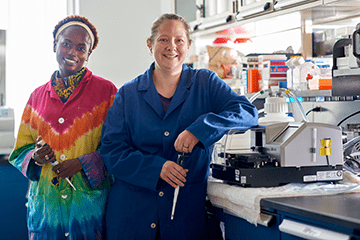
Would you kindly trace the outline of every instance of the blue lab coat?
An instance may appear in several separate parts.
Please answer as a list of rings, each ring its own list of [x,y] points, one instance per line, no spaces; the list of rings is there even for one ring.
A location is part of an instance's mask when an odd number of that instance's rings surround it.
[[[108,112],[106,120],[103,126],[101,156],[107,168],[115,177],[115,182],[110,191],[106,213],[107,238],[112,240],[119,239],[154,239],[159,227],[162,240],[207,239],[205,202],[207,182],[211,152],[211,146],[225,134],[229,129],[246,129],[257,124],[258,117],[256,108],[243,96],[239,96],[222,80],[213,72],[204,69],[200,70],[195,70],[184,65],[180,80],[167,111],[165,112],[152,78],[154,67],[154,62],[147,71],[133,80],[125,84],[119,89],[112,106]],[[171,215],[174,192],[174,188],[159,178],[163,164],[168,160],[176,161],[178,154],[174,147],[174,143],[178,135],[186,129],[198,138],[199,142],[185,160],[183,168],[190,170],[187,174],[185,186],[180,188],[173,221]]]

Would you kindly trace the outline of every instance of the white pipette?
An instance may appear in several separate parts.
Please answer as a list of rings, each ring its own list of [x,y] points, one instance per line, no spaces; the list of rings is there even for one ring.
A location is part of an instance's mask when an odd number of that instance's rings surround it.
[[[175,209],[176,205],[179,192],[180,187],[179,185],[175,188],[174,193],[173,204],[172,208],[171,219],[172,221],[174,217]],[[183,160],[184,162],[185,156],[183,152],[182,154],[178,154],[177,163],[178,164],[181,166],[183,165]]]
[[[65,178],[72,188],[76,191],[76,189],[74,185],[73,185],[69,179],[70,178]],[[60,163],[56,160],[50,163],[52,164],[50,165],[55,166],[59,164]],[[47,144],[46,142],[45,144],[43,140],[41,140],[40,143],[42,146],[46,146]]]
[[[69,179],[70,178],[65,178],[72,188],[76,191],[76,189],[74,185],[73,185]],[[55,166],[59,164],[60,163],[56,160],[50,163],[52,164],[50,165]]]
[[[172,208],[171,220],[173,220],[175,211],[176,204],[179,192],[179,190],[180,186],[177,186],[174,191],[173,205]]]

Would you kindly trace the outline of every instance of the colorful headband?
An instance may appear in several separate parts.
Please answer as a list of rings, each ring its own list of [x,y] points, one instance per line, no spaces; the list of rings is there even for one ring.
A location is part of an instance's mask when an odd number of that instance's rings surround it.
[[[85,24],[81,22],[77,21],[70,21],[61,26],[56,33],[55,38],[56,41],[58,37],[61,32],[66,28],[73,25],[77,25],[83,27],[88,33],[91,39],[91,49],[93,49],[94,43],[95,38],[93,33],[89,27]]]

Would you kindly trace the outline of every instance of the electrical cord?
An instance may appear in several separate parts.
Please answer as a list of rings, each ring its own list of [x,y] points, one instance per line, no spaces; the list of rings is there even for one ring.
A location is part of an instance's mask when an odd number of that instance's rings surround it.
[[[349,115],[340,121],[337,125],[338,126],[339,126],[345,121],[351,117],[355,115],[360,113],[360,111],[356,111],[358,112],[355,112]]]
[[[318,107],[315,107],[311,109],[307,112],[306,111],[306,116],[311,112],[320,112],[327,111],[327,109],[320,106],[316,106]]]

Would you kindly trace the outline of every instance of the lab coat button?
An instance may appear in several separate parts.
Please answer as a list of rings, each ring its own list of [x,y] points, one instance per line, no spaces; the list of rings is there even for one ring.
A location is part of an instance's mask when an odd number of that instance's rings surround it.
[[[160,191],[159,194],[159,195],[161,198],[164,194],[164,192]]]
[[[68,237],[69,235],[69,233],[67,231],[65,234],[65,237]]]
[[[61,195],[62,198],[65,199],[67,198],[67,195]]]
[[[65,160],[66,158],[66,156],[65,155],[61,155],[60,158],[61,160]]]
[[[167,131],[165,131],[164,134],[166,137],[170,135],[171,134]]]
[[[60,124],[64,123],[64,118],[59,118],[58,121]]]
[[[151,228],[154,228],[152,229],[156,228],[156,224],[154,223],[152,223],[151,226]]]

